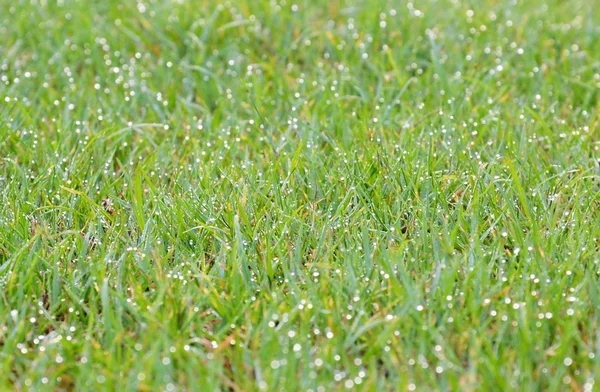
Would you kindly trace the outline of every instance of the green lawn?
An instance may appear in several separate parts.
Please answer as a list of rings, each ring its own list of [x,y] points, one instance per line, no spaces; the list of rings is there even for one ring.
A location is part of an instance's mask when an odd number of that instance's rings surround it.
[[[414,0],[296,0],[139,0],[0,0],[0,390],[214,391],[469,390],[598,390],[600,361],[600,6],[596,0]]]

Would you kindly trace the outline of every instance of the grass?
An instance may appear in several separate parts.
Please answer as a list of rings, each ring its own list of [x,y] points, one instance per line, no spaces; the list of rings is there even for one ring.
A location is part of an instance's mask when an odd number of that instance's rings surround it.
[[[0,388],[20,390],[303,390],[592,390],[600,367],[600,163],[600,9],[593,0],[501,1],[333,1],[317,0],[168,1],[0,0],[0,267]]]

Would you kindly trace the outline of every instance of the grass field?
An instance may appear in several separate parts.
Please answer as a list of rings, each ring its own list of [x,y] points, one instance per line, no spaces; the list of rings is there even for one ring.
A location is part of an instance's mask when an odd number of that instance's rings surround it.
[[[169,1],[0,0],[0,390],[224,391],[451,390],[598,390],[600,369],[600,5],[596,0],[362,1],[289,0]]]

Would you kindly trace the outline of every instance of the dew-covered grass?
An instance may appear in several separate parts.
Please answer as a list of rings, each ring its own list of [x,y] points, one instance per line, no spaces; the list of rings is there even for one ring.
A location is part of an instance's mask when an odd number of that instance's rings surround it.
[[[0,390],[275,391],[400,390],[596,390],[600,368],[600,133],[600,6],[595,0],[436,0],[407,2],[395,0],[242,0],[236,1],[146,0],[142,1],[0,0]]]

